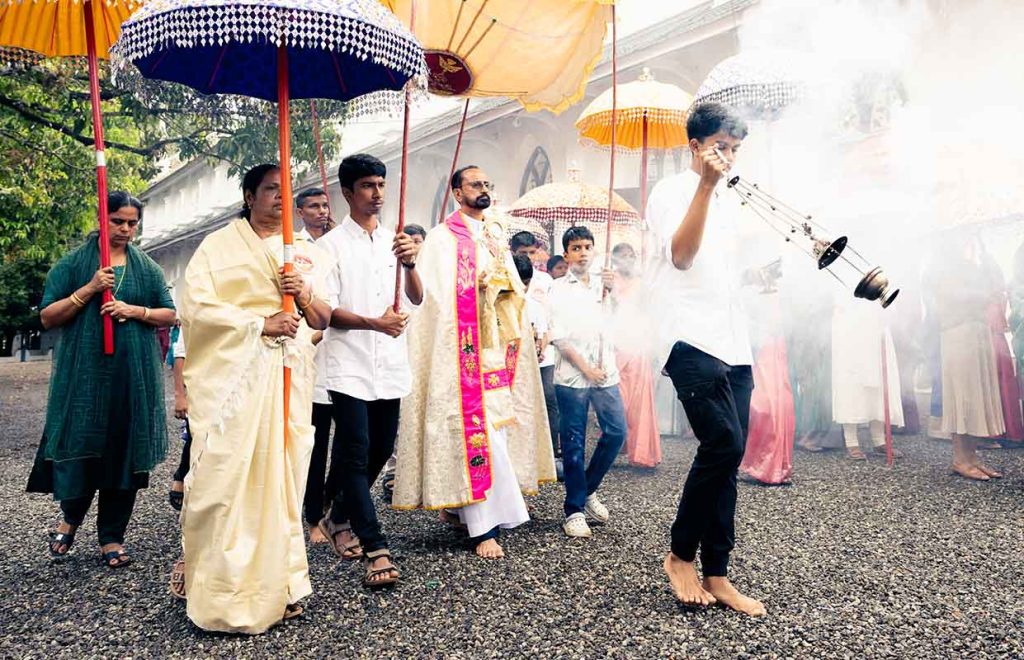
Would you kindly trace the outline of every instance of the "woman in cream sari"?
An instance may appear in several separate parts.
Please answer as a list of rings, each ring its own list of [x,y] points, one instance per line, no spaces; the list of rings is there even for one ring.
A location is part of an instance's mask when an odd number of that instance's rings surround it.
[[[309,242],[295,238],[294,271],[284,274],[281,220],[283,204],[280,172],[276,165],[261,165],[249,171],[243,180],[244,216],[205,238],[188,265],[182,307],[187,354],[185,372],[192,437],[191,464],[186,480],[182,522],[188,617],[202,629],[256,634],[301,611],[296,602],[311,593],[302,527],[301,504],[313,438],[310,414],[314,376],[312,332],[327,327],[331,308],[316,295],[328,264],[326,256]],[[294,294],[299,315],[281,311],[281,295]],[[285,436],[284,368],[290,368],[289,411]]]

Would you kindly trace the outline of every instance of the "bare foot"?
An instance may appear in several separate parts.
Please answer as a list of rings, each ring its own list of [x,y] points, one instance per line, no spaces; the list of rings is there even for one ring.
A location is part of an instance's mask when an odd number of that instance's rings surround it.
[[[475,549],[475,553],[480,557],[487,559],[501,559],[505,556],[502,548],[495,539],[488,539],[478,544]]]
[[[693,562],[685,562],[670,552],[666,557],[663,564],[664,570],[669,579],[676,598],[685,605],[692,607],[697,606],[705,607],[713,604],[717,601],[713,595],[702,587],[694,566]]]
[[[321,544],[328,543],[328,539],[320,529],[319,526],[314,524],[309,527],[309,540],[310,544]]]
[[[969,479],[981,481],[986,481],[990,480],[989,475],[974,465],[967,465],[954,463],[951,467],[951,470],[955,473]]]
[[[1003,477],[1003,474],[994,469],[989,467],[986,465],[979,462],[974,466],[979,470],[989,477],[995,479],[999,479]]]
[[[742,594],[724,577],[706,577],[703,582],[703,587],[714,596],[719,604],[750,616],[757,617],[766,615],[766,608],[761,602]]]
[[[446,509],[441,509],[439,513],[439,520],[451,526],[464,531],[468,529],[466,525],[461,520],[457,512]]]

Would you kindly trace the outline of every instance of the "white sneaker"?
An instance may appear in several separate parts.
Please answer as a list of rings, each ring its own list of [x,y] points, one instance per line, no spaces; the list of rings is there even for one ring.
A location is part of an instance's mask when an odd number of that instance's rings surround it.
[[[581,513],[574,513],[567,518],[563,525],[563,529],[567,536],[571,537],[586,538],[592,535],[591,530],[586,521],[585,515]]]
[[[596,493],[588,496],[585,503],[585,513],[596,521],[602,523],[607,523],[610,517],[609,510],[598,500]]]

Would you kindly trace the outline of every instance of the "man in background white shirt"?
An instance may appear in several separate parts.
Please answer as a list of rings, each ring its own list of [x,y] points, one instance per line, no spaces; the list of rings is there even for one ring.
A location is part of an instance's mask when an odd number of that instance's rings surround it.
[[[646,215],[651,225],[656,250],[652,294],[668,298],[657,302],[666,322],[663,350],[670,349],[663,369],[671,378],[700,446],[687,477],[672,532],[672,545],[663,565],[678,599],[688,605],[709,605],[716,602],[755,617],[766,613],[763,604],[738,592],[726,578],[729,556],[734,544],[737,473],[745,448],[753,383],[751,346],[740,296],[743,275],[737,263],[736,213],[739,206],[721,183],[748,131],[742,119],[729,107],[716,103],[702,103],[688,117],[687,132],[692,159],[690,170],[658,182],[651,194]],[[699,579],[693,562],[699,547],[704,581]]]

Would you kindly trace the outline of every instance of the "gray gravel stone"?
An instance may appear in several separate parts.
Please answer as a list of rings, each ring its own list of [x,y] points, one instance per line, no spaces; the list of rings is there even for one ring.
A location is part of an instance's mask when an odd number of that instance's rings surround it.
[[[675,604],[660,568],[678,495],[694,449],[692,441],[664,440],[665,462],[653,472],[617,465],[608,476],[601,497],[614,515],[610,524],[596,527],[593,539],[566,539],[561,532],[561,487],[548,487],[534,501],[534,521],[503,536],[508,560],[488,563],[468,554],[462,538],[428,513],[383,512],[382,520],[404,575],[400,587],[386,593],[369,593],[360,586],[360,567],[340,562],[322,545],[309,551],[314,595],[305,601],[306,615],[258,637],[207,634],[192,626],[182,604],[167,595],[167,576],[180,548],[175,514],[165,502],[174,459],[159,467],[151,477],[152,488],[141,493],[127,544],[136,562],[126,569],[111,571],[98,564],[94,517],[83,524],[72,559],[51,565],[45,551],[45,537],[58,520],[58,506],[46,497],[23,492],[42,426],[49,364],[0,364],[0,657],[175,657],[248,658],[281,657],[397,658],[1024,658],[1024,451],[989,451],[984,458],[1008,477],[982,485],[949,475],[949,445],[921,438],[896,438],[906,456],[890,471],[880,459],[853,465],[837,453],[796,453],[794,485],[776,489],[741,483],[737,524],[739,542],[731,569],[737,586],[766,601],[769,617],[755,621],[721,609],[691,612]]]

